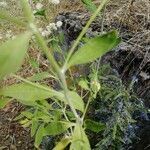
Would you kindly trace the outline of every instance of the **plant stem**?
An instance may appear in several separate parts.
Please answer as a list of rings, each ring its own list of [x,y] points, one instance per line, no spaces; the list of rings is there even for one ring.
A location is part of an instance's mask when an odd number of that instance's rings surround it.
[[[28,2],[26,1],[28,0],[21,0],[23,7],[24,12],[27,19],[28,19],[29,25],[32,31],[35,35],[38,45],[40,46],[42,50],[46,55],[54,70],[56,71],[57,75],[59,78],[62,84],[62,87],[64,91],[64,93],[66,100],[74,114],[77,119],[79,118],[77,113],[75,109],[70,100],[69,93],[69,91],[67,87],[66,79],[65,78],[65,73],[64,75],[62,71],[61,73],[61,70],[53,56],[49,50],[49,49],[45,41],[39,32],[35,24],[34,23],[34,18],[32,18],[33,14],[32,15],[32,11]]]
[[[84,120],[87,110],[91,101],[90,96],[89,98],[85,108],[82,118],[82,120]]]
[[[70,50],[65,62],[64,66],[63,67],[64,73],[66,71],[67,67],[66,67],[68,62],[72,55],[79,43],[82,38],[88,29],[91,24],[94,20],[98,14],[103,8],[106,4],[108,0],[103,0],[97,9],[94,13],[90,18],[86,25],[83,29],[75,42]]]
[[[52,89],[45,87],[41,85],[39,85],[35,83],[29,81],[19,76],[12,74],[12,76],[28,84],[38,88],[49,92],[54,93],[54,95],[58,95],[56,96],[60,95],[60,93]]]
[[[56,72],[62,84],[62,87],[64,91],[64,93],[66,100],[74,114],[76,118],[80,118],[79,117],[73,105],[72,106],[72,102],[70,100],[69,94],[69,90],[68,90],[66,81],[65,76],[61,71],[53,56],[51,54],[44,40],[40,34],[38,33],[40,32],[35,32],[35,35],[38,43],[41,47],[42,49],[45,53],[46,54],[49,61],[52,65],[52,66]]]
[[[60,75],[60,68],[57,63],[50,51],[48,47],[47,46],[46,42],[45,41],[39,32],[38,31],[36,32],[34,32],[36,39],[37,43],[38,43],[42,50],[46,55],[53,68],[56,72],[59,77]],[[35,29],[37,30],[37,28]]]
[[[106,5],[104,5],[102,16],[101,23],[101,33],[103,33],[104,29],[104,18],[106,9]]]
[[[67,87],[66,79],[65,78],[65,74],[62,73],[60,77],[61,83],[62,81],[62,85],[64,92],[65,97],[67,101],[67,102],[69,105],[77,120],[80,120],[80,118],[77,113],[73,105],[72,106],[72,102],[70,100],[69,91]]]
[[[60,69],[56,61],[50,51],[45,41],[39,32],[37,27],[36,26],[34,22],[34,16],[32,12],[32,10],[30,6],[28,1],[26,0],[21,0],[21,2],[23,9],[25,17],[26,17],[29,24],[30,28],[35,35],[36,39],[37,42],[43,51],[46,55],[53,68],[53,70],[54,68],[56,72],[59,77],[60,71]]]

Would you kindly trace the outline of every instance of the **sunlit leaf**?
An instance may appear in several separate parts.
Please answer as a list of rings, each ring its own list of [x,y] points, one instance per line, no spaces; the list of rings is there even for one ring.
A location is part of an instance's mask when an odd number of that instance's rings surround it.
[[[74,107],[76,109],[81,111],[82,113],[84,110],[84,103],[82,99],[76,92],[70,91],[69,90],[68,95],[69,99]],[[58,100],[65,102],[67,105],[68,103],[66,99],[64,94],[62,98],[61,94],[60,96],[55,96],[59,99]]]
[[[26,118],[20,121],[19,122],[24,128],[25,126],[25,128],[30,126],[31,122],[29,119]]]
[[[69,137],[65,137],[67,138],[60,139],[62,140],[58,143],[57,144],[53,150],[64,150],[68,145],[71,141],[71,138]]]
[[[14,39],[13,40],[9,40],[1,45],[0,48],[0,81],[5,76],[11,74],[9,73],[13,73],[17,71],[21,65],[28,47],[30,37],[30,33],[25,33],[18,36]]]
[[[43,120],[43,122],[49,123],[51,120],[50,113],[49,115],[41,111],[37,111],[39,112],[36,112],[36,119]],[[44,111],[44,110],[43,109],[43,111]]]
[[[75,126],[72,142],[70,148],[70,150],[91,150],[90,146],[89,141],[86,134],[85,133],[84,129],[78,124]]]
[[[48,136],[49,135],[54,135],[52,136],[60,134],[64,132],[70,127],[74,125],[75,124],[73,124],[69,122],[55,121],[56,122],[52,122],[48,124],[45,128],[45,130]]]
[[[33,84],[36,85],[37,85],[37,87],[29,84],[24,84],[20,83],[22,84],[16,84],[2,88],[0,91],[0,95],[1,95],[14,98],[16,99],[22,103],[28,105],[32,105],[34,104],[36,100],[41,100],[46,99],[52,97],[56,95],[57,96],[59,96],[59,92],[55,91],[55,92],[49,88],[49,90],[46,90],[42,88],[43,87],[38,84]],[[63,94],[60,93],[60,94],[63,98]]]
[[[71,91],[68,93],[69,95],[70,100],[75,108],[76,109],[82,111],[80,112],[84,112],[84,103],[82,99],[76,92]]]
[[[75,65],[89,63],[87,62],[91,62],[99,57],[100,57],[113,48],[120,42],[120,37],[119,39],[116,31],[110,31],[112,32],[108,32],[108,33],[98,37],[93,38],[87,42],[87,43],[74,53],[69,62],[68,63],[68,67]]]

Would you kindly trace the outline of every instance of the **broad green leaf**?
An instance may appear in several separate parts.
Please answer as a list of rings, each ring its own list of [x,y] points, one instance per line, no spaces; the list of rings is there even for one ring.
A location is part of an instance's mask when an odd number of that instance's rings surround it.
[[[10,98],[0,98],[0,109],[4,108],[11,100]]]
[[[46,136],[44,125],[45,124],[41,124],[36,133],[35,138],[35,143],[34,144],[37,149],[41,143],[44,136]]]
[[[58,143],[57,144],[53,150],[64,150],[68,145],[71,141],[71,138],[69,137],[65,137],[67,138],[60,139],[62,140]]]
[[[82,99],[76,92],[70,91],[68,93],[69,97],[68,95],[70,102],[71,100],[71,102],[75,109],[80,110],[82,113],[84,110],[84,103]],[[63,98],[60,94],[60,96],[56,96],[57,99],[66,103],[67,104],[68,104],[66,99],[64,95],[63,94]]]
[[[22,84],[15,84],[10,86],[4,87],[1,89],[0,90],[0,96],[2,96],[14,98],[18,100],[20,102],[26,105],[27,105],[31,106],[35,104],[35,101],[39,100],[43,100],[49,98],[55,97],[59,100],[67,104],[67,102],[63,93],[59,92],[58,92],[47,87],[44,90],[45,86],[44,87],[41,85],[34,83],[33,85],[25,83],[20,83]],[[70,91],[69,94],[70,100],[76,109],[77,109],[83,112],[84,110],[84,104],[82,99],[77,93]]]
[[[26,105],[32,105],[34,104],[36,100],[41,100],[49,98],[55,96],[59,96],[63,97],[63,94],[53,90],[52,91],[49,87],[49,90],[46,90],[42,88],[43,86],[38,85],[40,84],[29,85],[31,84],[25,84],[27,83],[23,84],[22,83],[20,84],[16,84],[2,88],[0,91],[0,95],[1,95],[14,98],[21,102],[22,103]],[[37,85],[37,87],[35,86],[33,85]]]
[[[30,34],[31,33],[25,33],[18,36],[14,39],[13,40],[9,40],[1,45],[0,48],[0,80],[4,78],[5,76],[11,74],[9,73],[13,73],[17,71],[21,65],[24,58],[29,44]]]
[[[53,135],[54,136],[60,134],[64,132],[70,127],[74,125],[74,124],[69,122],[55,121],[56,122],[52,122],[48,124],[45,128],[45,133],[46,131],[47,135]]]
[[[49,123],[51,120],[51,113],[50,115],[43,113],[45,112],[39,111],[37,112],[36,113],[36,119],[43,120],[43,122]],[[43,109],[43,111],[44,111],[44,110]]]
[[[80,80],[78,84],[79,84],[79,87],[80,85],[83,89],[87,90],[91,90],[90,89],[86,80]]]
[[[86,120],[85,121],[85,128],[90,130],[94,132],[98,132],[97,133],[105,129],[105,124],[98,122],[93,121],[93,120],[88,119]]]
[[[66,131],[69,127],[74,126],[74,124],[69,122],[64,122],[58,121],[60,122],[52,122],[46,126],[44,128],[44,124],[41,125],[38,129],[36,133],[35,140],[35,147],[37,147],[37,149],[42,141],[43,137],[49,135],[54,135],[52,136],[60,134]]]
[[[71,91],[68,93],[69,95],[70,100],[75,108],[76,109],[82,111],[80,112],[84,112],[84,103],[82,99],[76,92]]]
[[[70,150],[91,150],[90,146],[89,141],[86,134],[85,133],[84,129],[83,129],[78,123],[75,127],[73,136],[72,141],[70,148]]]
[[[91,62],[99,57],[100,57],[113,48],[121,41],[120,38],[119,39],[116,31],[112,31],[98,37],[93,38],[87,42],[87,43],[74,53],[72,57],[70,59],[68,63],[68,69],[71,66],[80,64],[84,64],[90,62]]]

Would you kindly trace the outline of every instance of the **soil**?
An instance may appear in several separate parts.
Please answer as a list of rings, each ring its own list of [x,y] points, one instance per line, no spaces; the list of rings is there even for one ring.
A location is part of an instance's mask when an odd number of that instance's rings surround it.
[[[30,131],[29,128],[23,128],[20,124],[15,121],[14,122],[14,118],[18,116],[20,113],[20,112],[24,110],[24,107],[19,103],[15,102],[11,102],[2,110],[0,110],[0,150],[33,150],[34,148],[33,144],[33,140],[30,135]]]

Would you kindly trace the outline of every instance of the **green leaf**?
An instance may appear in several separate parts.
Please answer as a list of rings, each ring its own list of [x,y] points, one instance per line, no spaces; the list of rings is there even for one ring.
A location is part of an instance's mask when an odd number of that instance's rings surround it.
[[[53,150],[64,150],[68,145],[71,141],[71,138],[69,137],[65,137],[67,138],[60,139],[62,140],[58,143],[57,144]]]
[[[29,44],[30,34],[31,33],[25,33],[18,36],[14,39],[13,40],[9,40],[1,45],[0,48],[0,65],[1,63],[0,72],[0,80],[4,78],[5,76],[15,72],[19,69],[25,56],[25,54],[27,50]]]
[[[68,93],[69,95],[70,100],[75,108],[76,109],[82,111],[80,112],[84,112],[84,103],[82,99],[76,92],[71,91]]]
[[[69,122],[55,121],[56,122],[52,122],[45,127],[45,131],[47,135],[53,135],[54,136],[60,134],[64,132],[70,127],[74,125],[74,124]]]
[[[29,60],[31,65],[34,69],[38,69],[39,68],[39,64],[38,61],[31,58],[30,60]]]
[[[51,113],[50,115],[43,113],[45,112],[39,111],[37,112],[36,113],[36,119],[43,120],[43,122],[49,123],[51,120],[51,115],[50,117]],[[43,111],[44,111],[44,110],[43,109]]]
[[[44,125],[45,124],[41,124],[36,133],[35,139],[35,143],[34,144],[37,149],[41,143],[44,136],[46,136]]]
[[[0,98],[1,99],[0,102],[0,109],[4,108],[11,100],[10,98]]]
[[[112,32],[108,32],[108,33],[101,36],[90,39],[87,43],[74,53],[70,60],[69,59],[68,65],[68,69],[71,66],[80,64],[84,64],[90,62],[91,62],[99,57],[100,57],[113,48],[121,41],[120,38],[119,39],[116,31],[110,31]]]
[[[22,126],[26,128],[27,126],[28,128],[31,124],[31,121],[29,119],[25,118],[25,119],[19,121],[19,122]]]
[[[66,131],[69,127],[74,126],[74,124],[69,122],[64,122],[61,121],[57,122],[52,122],[45,127],[44,128],[44,124],[40,125],[40,126],[37,131],[36,133],[35,140],[35,147],[37,147],[37,149],[42,141],[43,137],[48,135],[52,135],[54,136],[62,133]]]
[[[91,90],[90,89],[86,80],[80,80],[78,84],[79,84],[79,87],[80,85],[83,89],[87,90]]]
[[[89,11],[93,12],[96,11],[97,8],[95,4],[90,0],[81,0],[85,5]]]
[[[71,100],[71,102],[75,109],[80,110],[82,112],[84,112],[84,103],[82,99],[76,92],[70,91],[68,93],[69,97],[68,95],[70,102]],[[68,104],[64,94],[63,96],[59,95],[61,96],[56,96],[57,99],[66,103],[67,104]]]
[[[56,95],[57,96],[59,96],[59,92],[55,91],[56,92],[55,94],[53,89],[52,91],[49,87],[49,90],[46,90],[41,87],[44,87],[38,84],[33,84],[36,85],[37,85],[37,87],[29,84],[24,84],[20,83],[22,84],[16,84],[2,88],[0,91],[0,95],[1,95],[14,98],[21,102],[22,103],[26,105],[34,105],[35,101],[37,100],[41,100],[46,99],[52,97]],[[63,94],[60,93],[60,96],[63,97]],[[39,88],[40,87],[42,88]]]
[[[98,122],[93,121],[93,120],[88,119],[86,120],[85,121],[85,128],[90,130],[94,132],[98,132],[97,133],[105,129],[105,124]]]
[[[43,10],[39,10],[34,13],[35,16],[42,16],[46,18],[45,10],[46,11],[45,9],[41,9]]]
[[[75,126],[72,142],[70,148],[70,150],[91,150],[90,146],[89,141],[86,134],[85,133],[84,129],[78,124]]]

